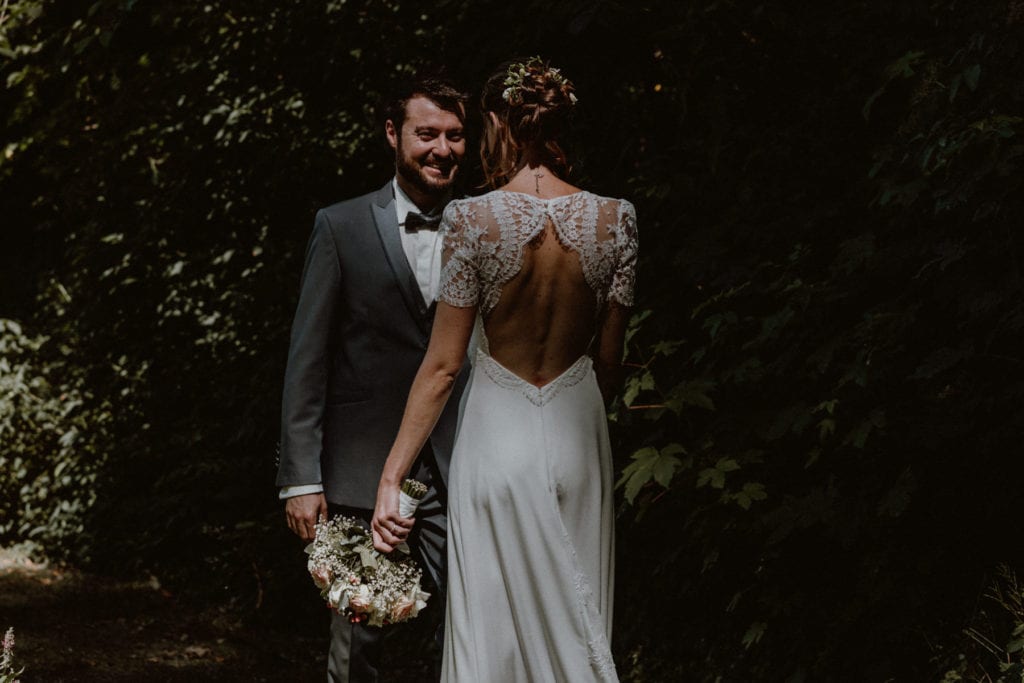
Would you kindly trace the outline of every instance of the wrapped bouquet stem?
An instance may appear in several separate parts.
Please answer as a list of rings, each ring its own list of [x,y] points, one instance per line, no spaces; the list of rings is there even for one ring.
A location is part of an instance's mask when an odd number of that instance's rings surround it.
[[[330,607],[354,622],[363,622],[372,626],[380,626],[412,619],[424,607],[430,595],[421,589],[422,572],[407,551],[385,555],[374,549],[370,532],[358,519],[338,515],[334,519],[317,522],[315,540],[305,549],[309,557],[307,567],[322,596]],[[408,479],[402,484],[400,498],[400,515],[411,518],[427,489],[421,482]]]
[[[427,489],[426,485],[421,482],[414,479],[405,479],[402,484],[400,489],[399,512],[400,516],[408,518],[413,516],[423,498],[426,495]]]

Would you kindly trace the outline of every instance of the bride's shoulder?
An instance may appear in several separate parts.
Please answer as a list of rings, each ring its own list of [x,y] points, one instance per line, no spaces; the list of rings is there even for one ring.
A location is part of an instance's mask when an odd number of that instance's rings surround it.
[[[497,199],[498,195],[506,194],[496,190],[493,190],[482,194],[455,199],[451,200],[447,205],[446,210],[450,209],[457,212],[469,210],[490,204]]]
[[[448,202],[442,214],[442,232],[479,231],[481,225],[488,222],[488,217],[494,213],[490,208],[491,204],[486,195],[475,196],[455,199]]]
[[[592,197],[595,202],[599,204],[604,208],[615,211],[621,216],[631,216],[635,219],[635,207],[629,200],[622,198],[598,195],[593,193],[587,193]]]

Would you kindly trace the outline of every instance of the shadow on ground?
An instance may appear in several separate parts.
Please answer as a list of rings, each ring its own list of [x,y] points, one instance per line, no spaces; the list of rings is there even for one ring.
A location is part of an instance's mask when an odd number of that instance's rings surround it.
[[[287,628],[243,623],[225,607],[198,608],[181,604],[155,581],[125,582],[35,563],[17,551],[0,549],[0,632],[12,626],[16,633],[15,666],[25,668],[21,683],[43,682],[218,681],[282,682],[323,681],[325,677],[328,612],[324,611],[323,629],[304,627],[301,634]],[[382,680],[407,683],[429,680],[421,657],[409,657],[408,644],[384,665]],[[302,635],[317,632],[320,636]]]

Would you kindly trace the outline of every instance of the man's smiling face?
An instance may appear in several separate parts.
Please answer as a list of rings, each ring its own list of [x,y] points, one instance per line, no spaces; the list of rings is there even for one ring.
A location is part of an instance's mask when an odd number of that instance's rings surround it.
[[[459,163],[465,152],[466,146],[462,120],[453,112],[445,110],[425,96],[415,96],[406,103],[405,118],[400,131],[396,130],[393,122],[389,120],[386,125],[387,139],[396,152],[396,168],[401,186],[418,205],[421,200],[438,200],[449,191],[456,177]]]

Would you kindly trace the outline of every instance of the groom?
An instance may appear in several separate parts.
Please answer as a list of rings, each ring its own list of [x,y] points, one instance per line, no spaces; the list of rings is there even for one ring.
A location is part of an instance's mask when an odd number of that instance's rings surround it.
[[[289,526],[303,541],[311,541],[318,516],[341,514],[371,520],[381,470],[401,421],[408,392],[427,347],[440,271],[441,247],[436,228],[443,208],[450,197],[465,149],[464,129],[466,95],[445,79],[428,78],[408,83],[388,107],[384,133],[394,152],[396,175],[377,191],[319,210],[307,249],[299,300],[292,328],[283,395],[281,456],[277,479]],[[448,404],[410,474],[429,486],[409,542],[438,590],[431,600],[443,613],[446,516],[446,483],[459,403],[458,394]],[[381,647],[381,629],[352,623],[333,613],[328,664],[329,681],[359,683],[376,681]],[[468,376],[464,367],[454,392],[460,393]]]

